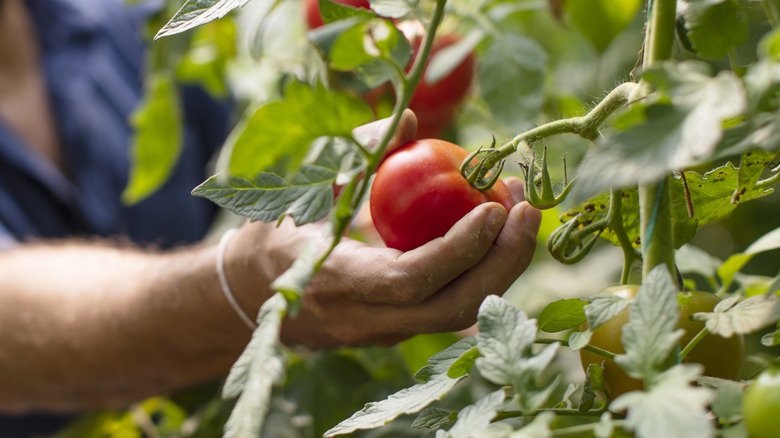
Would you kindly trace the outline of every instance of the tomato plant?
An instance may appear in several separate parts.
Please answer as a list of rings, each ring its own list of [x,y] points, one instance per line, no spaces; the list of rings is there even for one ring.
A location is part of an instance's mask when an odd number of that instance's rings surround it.
[[[489,190],[481,191],[475,188],[461,175],[460,166],[469,154],[464,148],[446,141],[433,139],[424,139],[409,143],[390,154],[380,165],[371,189],[370,198],[371,215],[375,227],[387,246],[404,251],[410,250],[445,234],[457,221],[478,205],[485,202],[498,202],[508,210],[515,204],[504,182],[499,179]]]
[[[767,438],[780,436],[780,422],[777,421],[780,416],[780,368],[773,367],[762,372],[748,388],[745,392],[742,404],[742,410],[745,424],[752,438]]]
[[[704,375],[724,379],[736,379],[741,368],[744,355],[744,340],[742,336],[735,336],[728,339],[713,335],[707,335],[693,348],[683,361],[702,364],[704,368]],[[685,331],[679,341],[679,349],[684,348],[704,327],[704,323],[692,319],[693,314],[699,312],[712,312],[720,299],[712,293],[698,291],[680,293],[678,297],[679,302],[677,327]],[[604,364],[604,375],[605,385],[612,398],[627,392],[643,389],[642,381],[632,378],[614,361],[587,350],[580,350],[581,363],[585,369],[591,364]],[[591,338],[590,345],[618,354],[625,353],[621,340],[623,327],[629,321],[629,309],[627,308],[598,327]],[[627,300],[633,299],[640,288],[636,285],[611,286],[599,293],[612,294]],[[673,354],[670,358],[673,363],[675,358]],[[587,323],[581,329],[587,329]]]
[[[319,0],[304,0],[303,5],[307,24],[310,29],[315,29],[321,27],[323,23],[320,10]],[[368,0],[332,0],[337,3],[358,8],[369,9],[370,7]]]

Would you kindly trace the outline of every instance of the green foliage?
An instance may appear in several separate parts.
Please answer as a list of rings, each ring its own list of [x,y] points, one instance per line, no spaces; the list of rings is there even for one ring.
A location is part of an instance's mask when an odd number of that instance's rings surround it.
[[[642,5],[641,0],[570,0],[564,2],[566,12],[571,18],[574,24],[599,52],[604,52],[608,47],[615,37],[619,35],[634,18]]]

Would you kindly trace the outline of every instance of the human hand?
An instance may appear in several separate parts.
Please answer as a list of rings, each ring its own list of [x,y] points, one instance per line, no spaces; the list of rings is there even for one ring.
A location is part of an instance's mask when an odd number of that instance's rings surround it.
[[[344,345],[391,345],[416,334],[461,330],[474,324],[479,305],[488,294],[503,294],[529,264],[535,247],[541,213],[523,201],[523,182],[518,178],[507,178],[506,182],[517,204],[508,212],[498,203],[481,204],[457,223],[446,235],[405,253],[394,249],[372,247],[364,243],[346,238],[337,246],[307,287],[299,314],[294,318],[286,318],[280,337],[286,344],[303,344],[315,347],[328,347]],[[242,294],[244,302],[252,299],[256,304],[258,294],[267,298],[271,293],[266,286],[260,291],[257,285],[267,285],[287,269],[310,241],[321,238],[323,224],[312,224],[296,227],[290,219],[279,225],[263,223],[247,224],[232,242],[228,252],[242,261],[243,273],[233,276],[240,285],[256,285]],[[388,148],[388,152],[410,141],[414,134],[415,119],[411,113],[405,115]],[[387,123],[386,119],[355,130],[378,138]]]

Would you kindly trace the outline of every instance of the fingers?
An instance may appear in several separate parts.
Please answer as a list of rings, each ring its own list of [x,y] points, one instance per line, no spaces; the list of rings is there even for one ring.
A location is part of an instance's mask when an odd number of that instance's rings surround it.
[[[363,125],[353,130],[353,135],[362,145],[368,149],[374,149],[383,136],[386,134],[392,123],[392,117],[390,117]],[[414,139],[417,128],[417,119],[414,113],[407,108],[402,114],[397,128],[386,149],[386,153],[389,153]]]
[[[420,305],[406,310],[407,323],[404,327],[414,327],[425,332],[450,331],[465,329],[476,321],[476,314],[480,303],[490,294],[502,295],[530,264],[536,244],[536,237],[541,219],[541,212],[524,202],[517,205],[511,210],[504,226],[487,253],[478,263]]]
[[[367,303],[397,304],[406,305],[421,303],[481,260],[488,252],[507,218],[507,211],[498,203],[486,203],[477,207],[453,226],[445,236],[435,239],[420,247],[404,253],[390,249],[382,249],[388,261],[376,274],[367,276],[362,286],[354,289],[355,294],[354,299]],[[366,274],[373,271],[368,268]]]
[[[524,192],[525,186],[524,182],[520,177],[511,176],[504,179],[503,180],[510,192],[512,196],[515,203],[519,203],[525,200],[525,194]]]

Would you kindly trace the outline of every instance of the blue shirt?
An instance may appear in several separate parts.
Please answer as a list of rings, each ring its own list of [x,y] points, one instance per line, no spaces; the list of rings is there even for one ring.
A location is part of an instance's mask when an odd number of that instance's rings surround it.
[[[132,133],[127,120],[142,96],[145,48],[138,29],[151,10],[148,6],[128,9],[120,0],[34,0],[27,3],[40,40],[42,64],[68,173],[64,174],[29,147],[0,120],[0,249],[11,247],[28,238],[57,238],[85,236],[125,236],[138,243],[169,247],[202,239],[217,209],[210,201],[191,196],[190,191],[206,178],[208,164],[227,133],[230,104],[213,100],[198,87],[182,87],[182,100],[185,113],[183,153],[180,160],[168,182],[152,196],[136,205],[128,207],[120,203],[120,196],[128,180],[130,166],[129,149]],[[0,437],[21,438],[54,432],[71,417],[46,414],[17,416],[0,416]]]
[[[118,0],[37,0],[28,2],[42,49],[42,64],[67,169],[67,176],[29,147],[0,121],[0,248],[31,237],[56,238],[75,236],[127,236],[134,242],[168,247],[201,239],[212,221],[216,208],[210,201],[191,196],[190,191],[206,178],[207,164],[226,135],[230,106],[225,102],[216,102],[197,86],[183,87],[181,95],[185,112],[183,149],[181,158],[168,182],[152,196],[133,206],[123,206],[119,197],[127,183],[130,169],[129,148],[132,132],[127,120],[142,96],[145,48],[138,29],[149,7],[128,9]]]

